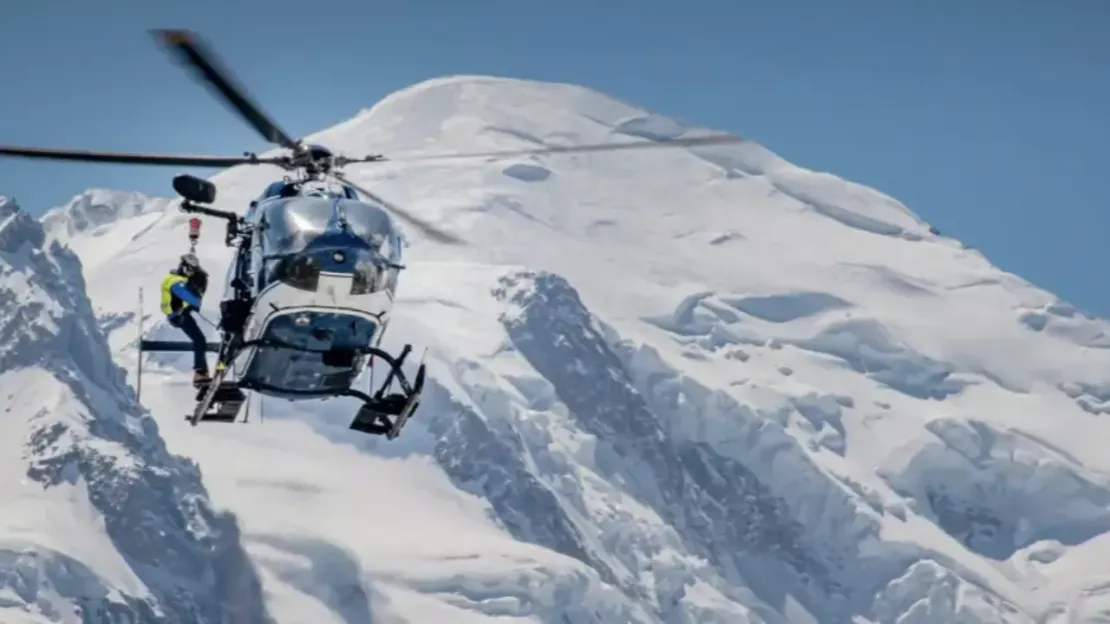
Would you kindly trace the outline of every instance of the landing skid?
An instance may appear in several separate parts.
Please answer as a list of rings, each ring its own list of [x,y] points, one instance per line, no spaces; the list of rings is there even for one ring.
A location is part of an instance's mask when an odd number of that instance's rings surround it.
[[[405,424],[420,403],[418,394],[407,396],[395,393],[376,399],[370,398],[359,410],[349,426],[349,429],[375,435],[384,435],[389,439],[393,439],[399,436]]]
[[[425,375],[424,363],[420,365],[413,384],[409,385],[400,371],[400,367],[411,350],[411,345],[406,345],[398,358],[390,363],[391,367],[389,374],[374,396],[369,396],[355,390],[349,390],[346,394],[362,399],[364,404],[359,410],[350,425],[349,429],[373,435],[384,435],[389,439],[394,439],[400,435],[403,428],[418,406]],[[401,392],[385,393],[395,379],[400,386]]]
[[[425,365],[421,363],[411,386],[400,368],[411,350],[411,345],[406,345],[399,356],[395,358],[373,346],[357,350],[376,358],[390,367],[385,380],[373,395],[353,389],[325,394],[315,393],[303,393],[306,397],[316,395],[321,397],[342,395],[356,397],[364,403],[350,424],[349,429],[373,435],[385,435],[389,440],[398,437],[409,419],[418,407],[425,378]],[[200,422],[235,422],[245,398],[244,389],[265,393],[269,391],[288,394],[288,390],[273,387],[254,381],[244,383],[224,381],[228,368],[219,366],[211,382],[198,388],[197,403],[194,412],[186,417],[194,427]],[[308,349],[268,340],[265,344],[279,344],[284,347],[313,352]],[[323,357],[338,357],[349,353],[320,352]],[[230,344],[226,341],[221,348],[221,354],[233,352]],[[259,341],[238,344],[237,349],[264,343]],[[400,392],[387,392],[393,384],[398,385]]]

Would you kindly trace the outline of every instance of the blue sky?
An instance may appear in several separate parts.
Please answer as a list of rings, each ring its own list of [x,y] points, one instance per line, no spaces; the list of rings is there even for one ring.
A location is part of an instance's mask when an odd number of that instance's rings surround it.
[[[478,73],[574,82],[590,86],[670,116],[745,135],[798,164],[871,185],[899,199],[942,231],[983,251],[991,261],[1099,315],[1110,316],[1110,281],[1101,278],[1110,261],[1110,206],[1100,184],[1110,169],[1110,1],[950,0],[881,2],[877,0],[747,2],[739,0],[521,2],[505,0],[381,2],[367,0],[150,2],[137,0],[0,0],[0,143],[136,151],[230,154],[265,148],[258,138],[154,46],[147,28],[181,27],[199,30],[268,112],[295,137],[340,122],[395,89],[430,77],[458,73]],[[89,186],[127,188],[168,197],[173,169],[51,163],[1,159],[0,190],[35,212],[60,204]]]

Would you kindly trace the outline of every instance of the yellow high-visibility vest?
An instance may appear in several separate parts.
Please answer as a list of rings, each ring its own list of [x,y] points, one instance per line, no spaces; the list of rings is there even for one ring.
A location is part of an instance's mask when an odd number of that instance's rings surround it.
[[[166,276],[162,282],[161,287],[161,310],[163,314],[168,315],[172,314],[175,310],[173,304],[174,297],[171,291],[172,287],[178,283],[186,282],[188,278],[172,273]]]

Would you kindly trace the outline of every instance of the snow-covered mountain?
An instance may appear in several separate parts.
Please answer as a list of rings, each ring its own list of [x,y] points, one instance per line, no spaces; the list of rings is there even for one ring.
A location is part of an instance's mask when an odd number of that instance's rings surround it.
[[[4,495],[0,507],[0,621],[14,623],[49,622],[270,622],[253,562],[245,555],[235,516],[213,510],[195,462],[169,454],[154,419],[139,406],[122,370],[114,364],[103,335],[93,317],[79,260],[69,249],[47,242],[43,226],[7,198],[0,197],[0,388],[5,412],[0,417],[0,481]]]
[[[872,189],[793,165],[757,144],[478,161],[367,164],[347,168],[350,177],[468,239],[468,248],[443,247],[413,231],[388,344],[428,347],[429,396],[400,439],[388,443],[345,430],[356,406],[339,399],[310,406],[254,399],[250,425],[187,426],[181,416],[190,394],[180,357],[149,362],[142,396],[173,451],[198,461],[214,503],[236,514],[271,613],[281,622],[475,621],[568,622],[1088,623],[1110,619],[1110,457],[1103,449],[1110,436],[1110,338],[1105,321],[1093,319],[938,233],[899,202]],[[466,151],[680,136],[706,132],[578,86],[481,77],[451,77],[415,85],[308,139],[345,154]],[[92,233],[56,216],[49,235],[79,252],[90,295],[119,365],[132,368],[138,289],[148,289],[142,312],[157,333],[156,283],[187,248],[185,220],[167,200],[149,200],[140,208],[116,211]],[[271,167],[238,167],[215,175],[219,208],[239,211],[280,173]],[[222,275],[230,255],[214,222],[197,251],[214,275]]]
[[[111,226],[125,221],[132,225],[139,223],[134,218],[150,213],[162,213],[174,200],[166,198],[152,198],[136,192],[101,189],[90,189],[72,199],[67,205],[55,208],[46,212],[40,220],[47,233],[56,238],[65,239],[76,236],[76,240],[84,241],[108,234],[117,239],[125,233]],[[142,230],[128,234],[132,236],[140,234]]]

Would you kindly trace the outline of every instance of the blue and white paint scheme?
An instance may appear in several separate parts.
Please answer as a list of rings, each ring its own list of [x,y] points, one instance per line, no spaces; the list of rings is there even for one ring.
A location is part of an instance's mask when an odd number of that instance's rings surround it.
[[[317,182],[278,182],[270,185],[243,218],[253,231],[247,274],[255,298],[254,311],[244,330],[243,342],[275,341],[315,350],[311,352],[270,345],[248,346],[238,353],[230,367],[241,383],[264,386],[269,394],[294,399],[315,395],[328,397],[350,386],[366,364],[364,355],[356,357],[351,364],[326,362],[319,351],[355,349],[378,345],[389,321],[400,268],[402,243],[387,212],[360,199],[349,186]]]

